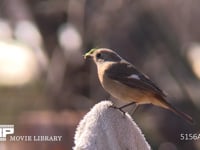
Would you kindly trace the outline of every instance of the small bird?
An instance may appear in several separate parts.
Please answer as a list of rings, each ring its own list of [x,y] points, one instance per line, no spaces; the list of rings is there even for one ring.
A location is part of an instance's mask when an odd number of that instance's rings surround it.
[[[164,108],[173,112],[177,115],[190,123],[193,123],[193,118],[183,112],[179,111],[166,101],[166,94],[146,75],[137,70],[135,66],[125,60],[117,54],[117,53],[110,49],[104,48],[100,48],[96,49],[92,49],[84,55],[85,59],[89,57],[93,59],[97,67],[98,75],[100,82],[104,89],[114,97],[120,100],[129,102],[128,104],[118,108],[121,109],[128,106],[132,104],[136,104],[137,106],[143,104],[152,104]]]

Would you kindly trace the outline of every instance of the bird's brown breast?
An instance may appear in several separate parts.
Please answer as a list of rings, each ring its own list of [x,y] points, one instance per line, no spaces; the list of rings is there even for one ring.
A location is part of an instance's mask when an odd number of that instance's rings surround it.
[[[101,78],[100,81],[104,89],[108,92],[114,97],[120,100],[130,102],[134,102],[142,104],[150,103],[149,98],[151,94],[152,93],[148,93],[145,91],[141,92],[143,91],[137,89],[131,88],[117,81],[109,79],[109,76],[108,78],[105,74],[100,77]]]
[[[120,83],[120,82],[109,78],[105,73],[106,72],[105,70],[113,63],[103,63],[105,64],[101,64],[100,68],[97,64],[97,67],[99,80],[104,89],[114,97],[122,101],[133,102],[135,102],[141,104],[156,103],[153,101],[158,101],[154,98],[154,94],[148,91],[143,91],[140,89],[132,88],[124,84]]]

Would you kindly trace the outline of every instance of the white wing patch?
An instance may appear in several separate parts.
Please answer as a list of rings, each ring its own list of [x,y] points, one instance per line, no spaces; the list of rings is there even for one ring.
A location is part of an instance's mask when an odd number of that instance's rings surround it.
[[[140,78],[137,74],[133,74],[127,77],[130,78],[140,80]]]

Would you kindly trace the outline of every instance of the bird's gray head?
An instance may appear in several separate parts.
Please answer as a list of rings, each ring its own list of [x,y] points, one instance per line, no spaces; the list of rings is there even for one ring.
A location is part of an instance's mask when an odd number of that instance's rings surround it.
[[[113,62],[119,62],[121,61],[121,57],[115,52],[110,49],[102,48],[98,48],[100,49],[92,49],[87,53],[83,56],[85,57],[83,58],[92,57],[95,62],[97,63],[110,62],[108,61]]]

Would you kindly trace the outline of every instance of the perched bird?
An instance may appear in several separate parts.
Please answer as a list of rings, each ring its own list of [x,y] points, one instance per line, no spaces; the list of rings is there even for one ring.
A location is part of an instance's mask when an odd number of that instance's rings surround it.
[[[179,111],[166,101],[166,94],[151,81],[148,76],[147,76],[136,69],[135,66],[125,60],[117,54],[117,53],[110,49],[104,48],[101,48],[97,49],[92,49],[84,55],[85,59],[89,57],[93,58],[93,60],[95,63],[97,67],[98,75],[100,82],[105,90],[110,93],[113,97],[117,98],[117,99],[129,102],[128,104],[118,108],[121,109],[125,107],[134,103],[137,105],[144,104],[152,104],[169,110],[173,112],[182,118],[191,123],[193,123],[193,118],[183,112]]]

